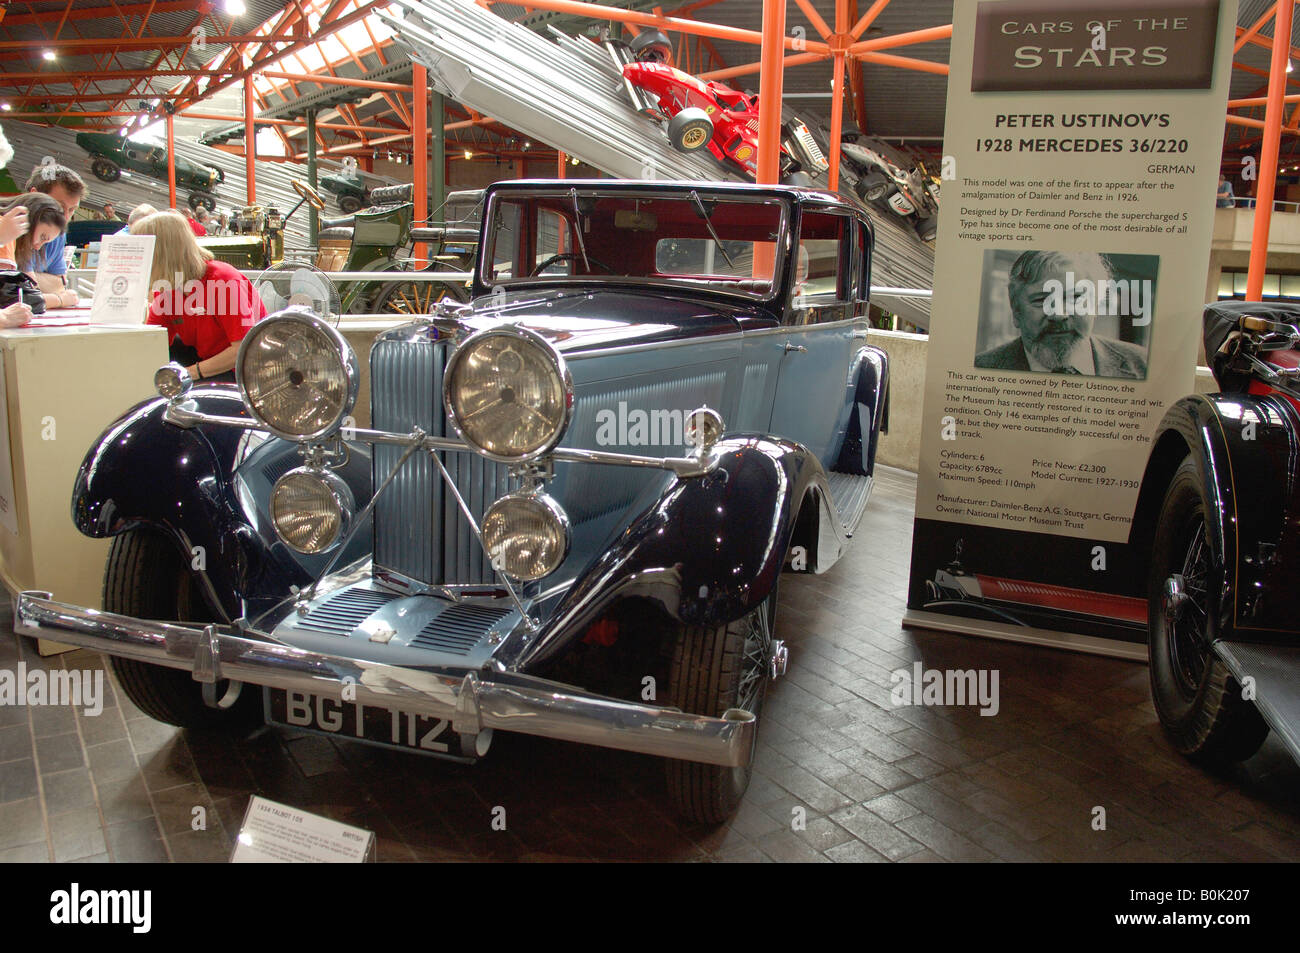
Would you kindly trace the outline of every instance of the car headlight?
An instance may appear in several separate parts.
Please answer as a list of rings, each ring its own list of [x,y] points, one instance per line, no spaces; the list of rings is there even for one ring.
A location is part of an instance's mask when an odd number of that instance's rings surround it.
[[[482,519],[481,530],[485,547],[494,568],[516,580],[527,582],[542,578],[557,569],[568,553],[570,538],[569,521],[562,509],[552,498],[542,493],[523,491],[499,499],[488,510]]]
[[[543,337],[526,329],[514,326],[487,330],[471,336],[451,355],[444,381],[444,400],[458,433],[477,451],[494,460],[509,463],[526,461],[547,453],[559,443],[569,425],[573,401],[573,383],[561,355]]]
[[[278,436],[292,440],[313,440],[329,435],[337,429],[354,406],[359,384],[359,372],[355,353],[339,332],[306,309],[287,309],[269,317],[253,326],[241,343],[236,365],[236,380],[248,410],[257,421]]]
[[[337,546],[347,532],[354,508],[354,499],[346,483],[331,471],[301,466],[286,473],[274,485],[270,501],[270,515],[277,535],[290,547],[303,554],[317,554],[326,552]]]

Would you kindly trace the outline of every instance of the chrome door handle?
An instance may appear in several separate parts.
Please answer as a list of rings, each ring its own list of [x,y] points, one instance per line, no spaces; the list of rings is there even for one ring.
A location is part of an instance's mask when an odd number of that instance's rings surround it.
[[[869,332],[865,329],[860,329],[852,331],[852,337],[855,339],[868,339]]]
[[[792,344],[788,341],[783,344],[783,349],[785,353],[796,352],[806,352],[807,350],[806,346]]]

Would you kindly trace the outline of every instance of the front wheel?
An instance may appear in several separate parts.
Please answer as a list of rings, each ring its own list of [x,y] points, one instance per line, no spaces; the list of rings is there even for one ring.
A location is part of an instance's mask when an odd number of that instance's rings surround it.
[[[1252,702],[1243,698],[1241,688],[1211,647],[1217,631],[1218,590],[1213,581],[1214,556],[1206,522],[1206,509],[1197,468],[1189,456],[1177,470],[1166,493],[1159,516],[1149,565],[1148,588],[1149,616],[1149,673],[1154,705],[1166,736],[1182,755],[1208,763],[1246,760],[1259,749],[1269,729]]]
[[[121,175],[121,169],[115,162],[103,157],[96,157],[91,164],[91,171],[98,178],[105,182],[113,182],[118,180]]]
[[[200,591],[197,579],[172,545],[162,536],[134,529],[114,537],[106,564],[103,597],[104,610],[147,620],[200,623],[215,621]],[[110,664],[124,693],[143,713],[159,721],[185,728],[221,728],[243,732],[263,722],[260,693],[255,686],[242,686],[224,681],[216,683],[214,698],[226,707],[209,707],[203,699],[203,686],[189,672],[111,656]]]
[[[855,191],[864,201],[877,202],[884,198],[889,189],[890,183],[884,175],[878,172],[871,172],[858,179],[855,185]]]
[[[707,146],[713,135],[713,124],[707,113],[698,107],[688,107],[680,111],[671,118],[668,125],[668,137],[672,146],[679,151],[688,153],[699,151]]]
[[[419,316],[432,314],[440,300],[447,299],[463,303],[469,301],[469,295],[462,281],[450,280],[444,282],[397,280],[382,286],[371,300],[370,311],[375,314],[393,314]],[[443,268],[441,262],[434,262],[430,270],[456,270],[453,268]]]
[[[361,199],[355,196],[347,195],[338,199],[338,206],[345,214],[354,214],[363,207]]]
[[[776,597],[775,588],[762,605],[737,621],[720,627],[679,626],[673,635],[669,685],[670,703],[684,711],[719,718],[729,709],[738,708],[759,716],[775,656],[784,662],[784,649],[772,638]],[[667,790],[679,813],[694,821],[717,825],[728,818],[736,811],[751,780],[753,748],[749,760],[743,769],[678,760],[666,761]]]

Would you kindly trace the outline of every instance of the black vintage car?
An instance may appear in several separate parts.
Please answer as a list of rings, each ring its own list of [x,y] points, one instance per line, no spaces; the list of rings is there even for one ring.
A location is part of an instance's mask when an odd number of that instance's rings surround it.
[[[158,371],[160,397],[131,408],[88,453],[73,495],[73,516],[84,534],[111,538],[103,612],[25,592],[16,603],[16,630],[106,651],[124,691],[144,712],[174,725],[240,725],[267,720],[460,760],[483,757],[497,728],[665,757],[669,795],[686,816],[715,823],[732,813],[747,787],[764,688],[787,664],[774,613],[781,571],[826,572],[856,531],[871,488],[877,439],[887,412],[886,354],[866,342],[872,229],[863,213],[829,192],[747,185],[518,180],[488,189],[469,305],[451,302],[379,336],[370,351],[371,427],[355,427],[358,360],[339,332],[307,311],[285,310],[253,326],[239,351],[236,386],[192,383],[176,364]]]
[[[1181,753],[1206,763],[1246,760],[1260,748],[1271,727],[1294,757],[1300,760],[1300,623],[1293,609],[1300,575],[1300,329],[1300,304],[1225,301],[1205,308],[1205,350],[1221,392],[1183,398],[1168,411],[1154,436],[1129,541],[1147,556],[1150,678],[1155,707],[1168,738]]]

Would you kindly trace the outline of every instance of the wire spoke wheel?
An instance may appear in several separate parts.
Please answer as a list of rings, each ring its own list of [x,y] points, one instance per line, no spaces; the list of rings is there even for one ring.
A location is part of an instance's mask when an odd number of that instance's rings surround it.
[[[1175,472],[1161,505],[1150,555],[1148,582],[1149,675],[1154,706],[1166,736],[1179,752],[1195,760],[1212,763],[1245,760],[1261,746],[1269,728],[1212,647],[1219,634],[1221,556],[1207,518],[1214,510],[1206,504],[1201,475],[1190,456]]]

